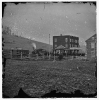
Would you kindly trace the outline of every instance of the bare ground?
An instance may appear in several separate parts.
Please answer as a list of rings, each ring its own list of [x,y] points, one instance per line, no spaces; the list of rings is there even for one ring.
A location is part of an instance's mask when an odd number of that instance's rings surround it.
[[[49,61],[30,61],[12,60],[7,60],[5,76],[5,78],[3,81],[4,93],[12,97],[18,93],[20,87],[22,87],[26,92],[28,94],[32,96],[37,94],[41,94],[39,95],[46,93],[50,90],[53,89],[57,89],[62,92],[66,92],[67,93],[72,91],[72,93],[75,89],[79,89],[81,90],[86,94],[88,94],[95,93],[97,89],[97,81],[95,75],[94,76],[95,70],[95,64],[93,63],[82,61],[77,61],[73,60],[67,61],[55,61],[57,62]]]

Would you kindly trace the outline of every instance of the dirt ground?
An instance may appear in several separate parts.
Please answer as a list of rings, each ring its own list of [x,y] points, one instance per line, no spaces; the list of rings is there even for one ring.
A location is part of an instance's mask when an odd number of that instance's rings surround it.
[[[21,87],[30,95],[32,95],[39,92],[42,93],[48,92],[51,88],[57,88],[61,90],[59,91],[71,92],[69,91],[74,91],[75,89],[79,89],[83,91],[83,92],[87,94],[94,93],[97,89],[97,81],[95,75],[95,64],[87,61],[80,61],[76,60],[64,61],[54,61],[56,62],[50,61],[30,61],[12,60],[7,60],[5,71],[5,77],[3,80],[4,93],[13,97],[13,95],[17,94],[20,87]]]

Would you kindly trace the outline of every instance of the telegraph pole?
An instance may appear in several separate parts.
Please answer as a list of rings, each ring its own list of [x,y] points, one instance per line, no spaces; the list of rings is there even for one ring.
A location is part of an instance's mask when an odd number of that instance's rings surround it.
[[[50,59],[50,33],[49,35],[49,61]]]

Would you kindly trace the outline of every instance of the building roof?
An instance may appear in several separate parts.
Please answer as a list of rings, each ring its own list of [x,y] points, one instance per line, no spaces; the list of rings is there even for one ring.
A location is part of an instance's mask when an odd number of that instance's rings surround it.
[[[54,48],[58,50],[62,49],[66,49],[66,47],[62,45],[61,45],[56,48]]]
[[[89,38],[84,42],[86,42],[92,39],[92,37],[96,37],[96,34],[95,34]]]
[[[74,37],[79,38],[77,36],[67,35],[62,35],[62,34],[58,36],[52,36],[55,37],[66,36]]]

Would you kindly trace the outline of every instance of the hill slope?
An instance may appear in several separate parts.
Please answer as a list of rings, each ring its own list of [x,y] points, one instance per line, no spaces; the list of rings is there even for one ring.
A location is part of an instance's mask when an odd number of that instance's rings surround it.
[[[2,35],[2,36],[4,39],[4,45],[3,49],[8,49],[15,48],[13,49],[21,48],[27,50],[33,51],[33,47],[32,44],[33,42],[36,46],[36,49],[43,48],[41,49],[49,50],[49,44],[44,43],[32,40],[26,38],[13,35],[5,34]],[[52,50],[52,45],[50,45],[50,50]]]

